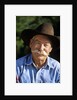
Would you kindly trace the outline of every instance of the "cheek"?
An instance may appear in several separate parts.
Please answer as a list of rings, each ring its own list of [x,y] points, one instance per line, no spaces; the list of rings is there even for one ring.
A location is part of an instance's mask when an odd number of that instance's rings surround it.
[[[45,51],[49,54],[52,50],[53,49],[49,47],[48,49],[47,47]]]
[[[29,45],[32,50],[34,47],[34,43],[32,39],[30,42],[30,45]]]
[[[31,50],[33,50],[37,48],[37,46],[33,43],[31,44],[30,45]]]
[[[30,42],[30,47],[32,50],[40,48],[39,47],[39,45],[36,45],[33,41],[31,44]]]

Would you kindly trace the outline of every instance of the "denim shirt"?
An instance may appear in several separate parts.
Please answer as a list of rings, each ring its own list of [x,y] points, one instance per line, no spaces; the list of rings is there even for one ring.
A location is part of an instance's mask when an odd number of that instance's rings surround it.
[[[48,57],[47,60],[46,64],[41,68],[39,70],[37,67],[36,68],[32,59],[32,54],[29,54],[16,60],[16,82],[19,83],[60,83],[60,63],[56,60],[52,58]]]

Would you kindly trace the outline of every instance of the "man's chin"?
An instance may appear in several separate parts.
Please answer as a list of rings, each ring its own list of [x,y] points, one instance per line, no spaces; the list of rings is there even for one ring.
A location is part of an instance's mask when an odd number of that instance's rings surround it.
[[[38,58],[36,59],[42,60],[48,57],[46,56],[40,55],[36,57]]]

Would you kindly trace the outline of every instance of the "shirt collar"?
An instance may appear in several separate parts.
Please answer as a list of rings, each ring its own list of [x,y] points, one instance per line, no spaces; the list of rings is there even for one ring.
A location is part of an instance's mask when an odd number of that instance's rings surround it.
[[[47,57],[47,61],[43,68],[46,68],[48,65],[50,68],[54,68],[53,63],[51,62],[53,62],[51,58],[49,57]],[[34,63],[32,59],[32,54],[29,54],[25,60],[25,64],[28,65],[30,65]]]
[[[50,68],[54,68],[53,63],[53,59],[49,57],[47,59],[47,64]]]
[[[33,62],[32,58],[32,54],[29,54],[25,59],[25,65],[31,65]]]

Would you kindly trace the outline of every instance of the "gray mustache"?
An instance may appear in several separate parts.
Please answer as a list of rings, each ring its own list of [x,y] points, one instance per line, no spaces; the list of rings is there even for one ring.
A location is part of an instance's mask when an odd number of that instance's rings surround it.
[[[48,54],[44,51],[40,51],[36,49],[37,50],[32,50],[32,52],[40,54],[47,56]]]

